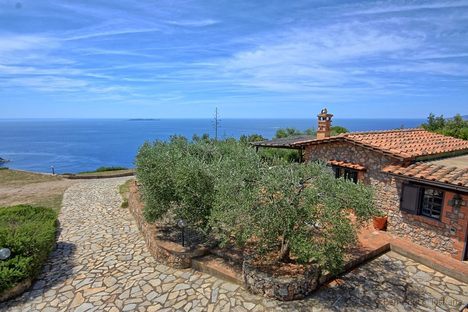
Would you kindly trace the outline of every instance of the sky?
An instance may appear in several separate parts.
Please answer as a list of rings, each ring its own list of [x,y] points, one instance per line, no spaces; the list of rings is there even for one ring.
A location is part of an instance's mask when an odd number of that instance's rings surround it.
[[[367,1],[201,0],[197,1],[173,0],[144,1],[94,0],[0,0],[0,118],[211,118],[217,106],[222,118],[312,118],[325,106],[338,118],[425,118],[430,112],[452,116],[457,113],[468,114],[468,1]]]

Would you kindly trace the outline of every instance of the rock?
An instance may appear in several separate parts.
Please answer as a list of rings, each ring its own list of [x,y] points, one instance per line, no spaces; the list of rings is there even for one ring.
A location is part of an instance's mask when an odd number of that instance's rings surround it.
[[[168,295],[168,293],[166,293],[153,300],[156,302],[163,304],[166,302]]]
[[[84,302],[84,298],[81,292],[77,292],[70,306],[70,308],[78,307],[80,305]]]
[[[75,312],[84,312],[89,310],[95,307],[94,306],[94,305],[90,303],[85,303],[81,305],[75,309]]]
[[[103,281],[104,283],[107,287],[111,287],[117,283],[117,279],[115,277],[111,276],[106,276],[108,277],[105,277]]]
[[[211,302],[214,303],[216,302],[218,298],[218,294],[219,290],[218,288],[214,288],[211,293]]]

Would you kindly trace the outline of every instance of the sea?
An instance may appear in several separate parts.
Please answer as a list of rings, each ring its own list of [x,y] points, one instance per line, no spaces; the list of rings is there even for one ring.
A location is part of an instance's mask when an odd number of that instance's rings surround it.
[[[200,135],[207,133],[213,138],[215,133],[215,124],[213,119],[0,119],[0,157],[10,161],[1,165],[9,168],[40,172],[51,172],[53,166],[56,173],[76,173],[84,171],[90,171],[102,166],[111,166],[134,167],[134,160],[140,146],[146,141],[167,140],[173,135],[182,135],[190,139],[195,134]],[[312,119],[220,119],[218,129],[218,137],[223,138],[233,137],[238,139],[241,135],[258,134],[271,139],[279,128],[293,127],[302,130],[309,128],[316,128],[316,120]],[[352,131],[386,130],[400,128],[411,128],[418,127],[425,119],[333,119],[333,125],[342,126]]]

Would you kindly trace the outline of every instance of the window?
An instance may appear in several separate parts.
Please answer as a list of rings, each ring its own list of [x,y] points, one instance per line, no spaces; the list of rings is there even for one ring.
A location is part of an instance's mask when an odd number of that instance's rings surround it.
[[[332,168],[335,174],[335,177],[338,178],[342,177],[348,180],[350,180],[354,182],[355,183],[357,183],[358,179],[358,171],[353,169],[346,168],[337,166],[332,166]]]
[[[443,203],[443,192],[438,190],[427,188],[423,188],[421,192],[422,194],[421,214],[428,217],[439,219],[441,215]]]
[[[435,219],[440,220],[442,213],[443,202],[444,192],[440,190],[422,186],[409,184],[403,184],[400,209],[412,214],[421,215],[431,218]]]

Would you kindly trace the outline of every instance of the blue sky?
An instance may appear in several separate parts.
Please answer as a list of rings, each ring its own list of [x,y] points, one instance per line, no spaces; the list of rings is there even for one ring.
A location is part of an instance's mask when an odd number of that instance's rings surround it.
[[[0,118],[36,117],[117,118],[137,117],[168,118],[212,117],[216,105],[223,118],[313,118],[321,108],[326,106],[339,118],[407,117],[412,118],[426,117],[430,112],[450,116],[456,113],[468,114],[468,1],[286,1],[280,0],[130,1],[0,0]]]

